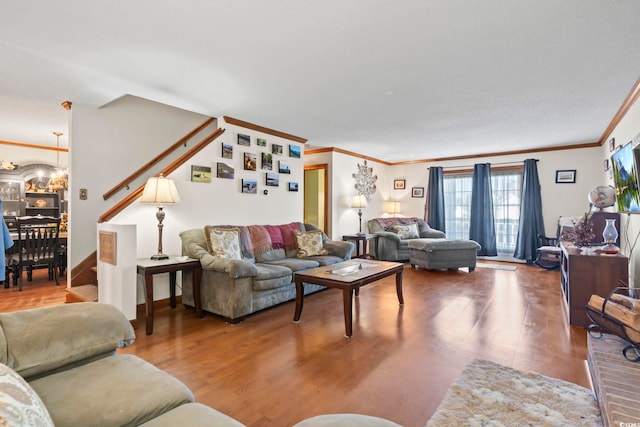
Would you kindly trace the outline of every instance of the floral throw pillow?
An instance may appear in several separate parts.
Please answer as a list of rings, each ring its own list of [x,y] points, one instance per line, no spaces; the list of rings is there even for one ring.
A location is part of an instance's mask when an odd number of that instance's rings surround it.
[[[323,238],[321,229],[306,232],[294,231],[294,234],[298,251],[297,256],[298,258],[302,258],[311,256],[324,255],[328,254],[327,250],[323,249]]]
[[[419,238],[419,234],[417,224],[408,224],[404,225],[394,225],[393,228],[395,232],[402,240]]]
[[[23,378],[10,368],[4,364],[0,364],[0,409],[0,425],[5,426],[55,426],[48,412],[41,399]]]
[[[210,226],[205,226],[205,236],[209,252],[214,256],[230,259],[241,259],[241,255],[239,237],[239,228],[218,228]]]

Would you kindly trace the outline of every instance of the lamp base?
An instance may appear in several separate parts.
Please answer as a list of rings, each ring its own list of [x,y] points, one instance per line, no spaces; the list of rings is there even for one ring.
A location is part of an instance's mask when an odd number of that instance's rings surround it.
[[[159,253],[161,254],[158,254],[152,255],[150,259],[153,260],[164,260],[169,259],[169,255],[163,254]]]

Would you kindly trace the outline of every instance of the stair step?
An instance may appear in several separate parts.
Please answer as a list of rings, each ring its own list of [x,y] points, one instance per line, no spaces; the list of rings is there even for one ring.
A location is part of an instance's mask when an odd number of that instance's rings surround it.
[[[75,286],[68,289],[67,288],[66,303],[85,302],[98,302],[98,286],[91,284],[87,284],[85,285]]]

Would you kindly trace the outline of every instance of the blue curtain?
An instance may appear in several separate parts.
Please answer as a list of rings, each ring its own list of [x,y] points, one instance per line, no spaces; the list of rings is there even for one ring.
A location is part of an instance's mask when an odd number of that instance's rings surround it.
[[[528,159],[524,161],[524,167],[522,197],[520,209],[519,229],[514,257],[525,260],[530,264],[537,258],[538,235],[545,235],[544,224],[542,212],[541,192],[537,168],[537,160],[533,159]]]
[[[482,246],[477,255],[486,256],[496,256],[497,252],[495,226],[493,210],[490,164],[485,162],[484,164],[475,164],[474,169],[472,183],[472,193],[469,238],[475,241]]]
[[[427,222],[430,226],[432,228],[445,232],[445,209],[443,183],[443,167],[429,167],[428,200],[428,217]]]

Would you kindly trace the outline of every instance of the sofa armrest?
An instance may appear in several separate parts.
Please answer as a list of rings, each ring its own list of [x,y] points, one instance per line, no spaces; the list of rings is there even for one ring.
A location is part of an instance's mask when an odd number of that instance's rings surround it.
[[[0,314],[0,325],[3,331],[0,341],[5,340],[7,345],[0,347],[0,361],[12,368],[26,379],[86,360],[94,360],[114,353],[116,348],[126,347],[135,341],[135,333],[130,323],[122,312],[113,305],[91,302],[60,305]]]
[[[211,270],[228,274],[231,279],[246,277],[254,277],[258,275],[258,270],[255,264],[245,260],[237,259],[229,259],[217,257],[212,255],[208,253],[200,254],[200,258],[201,265],[204,270]]]
[[[381,238],[385,238],[395,242],[399,243],[401,239],[400,238],[396,233],[384,231],[376,231],[378,232],[373,233],[377,235]]]
[[[345,260],[350,260],[353,252],[355,249],[355,243],[346,241],[340,241],[328,240],[323,242],[323,248],[327,250],[330,255],[336,256],[344,259]]]
[[[431,229],[429,230],[421,231],[420,233],[420,237],[423,238],[445,238],[445,233],[439,230]]]

